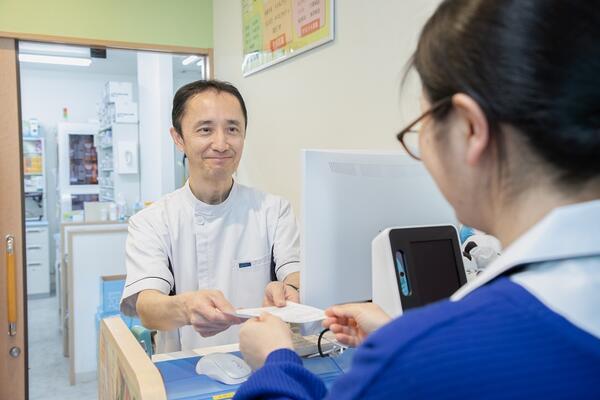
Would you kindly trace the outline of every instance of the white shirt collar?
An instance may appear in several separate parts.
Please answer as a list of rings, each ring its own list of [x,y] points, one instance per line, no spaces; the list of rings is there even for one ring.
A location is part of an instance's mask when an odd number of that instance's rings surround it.
[[[459,300],[512,268],[522,265],[547,261],[589,256],[600,255],[600,199],[588,202],[559,207],[553,210],[512,244],[504,250],[503,254],[491,264],[479,275],[452,295],[451,300],[455,301]]]
[[[232,203],[234,203],[238,192],[238,184],[234,181],[228,197],[221,203],[217,204],[208,204],[203,202],[196,198],[196,197],[191,190],[188,178],[183,188],[183,194],[187,202],[193,207],[196,214],[207,216],[219,216],[224,214],[230,208]]]

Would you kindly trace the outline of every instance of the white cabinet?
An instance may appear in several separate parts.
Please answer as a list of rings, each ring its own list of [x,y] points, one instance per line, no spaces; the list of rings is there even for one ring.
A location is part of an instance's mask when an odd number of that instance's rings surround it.
[[[26,252],[27,274],[27,294],[32,295],[49,294],[50,290],[49,248],[48,239],[48,226],[42,223],[32,225],[28,224],[26,227]]]
[[[59,220],[70,221],[75,214],[83,214],[84,202],[98,201],[99,194],[97,150],[94,145],[94,138],[98,131],[98,124],[61,122],[58,126],[58,195],[60,201],[60,211]]]

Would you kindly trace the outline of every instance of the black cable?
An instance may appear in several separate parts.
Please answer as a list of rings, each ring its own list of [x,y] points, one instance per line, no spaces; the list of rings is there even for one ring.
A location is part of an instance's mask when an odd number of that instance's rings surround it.
[[[322,357],[327,357],[328,355],[323,353],[321,345],[321,343],[323,336],[329,329],[327,328],[328,329],[324,329],[319,335],[317,342],[317,346],[319,354]]]

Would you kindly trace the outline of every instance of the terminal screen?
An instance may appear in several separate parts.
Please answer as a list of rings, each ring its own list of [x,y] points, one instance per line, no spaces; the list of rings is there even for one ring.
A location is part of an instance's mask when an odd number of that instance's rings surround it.
[[[412,290],[417,292],[421,305],[423,305],[443,299],[447,298],[451,295],[461,286],[458,268],[463,266],[457,266],[452,241],[446,239],[442,240],[420,241],[410,243],[410,248],[412,264],[408,269],[409,279],[412,285]]]

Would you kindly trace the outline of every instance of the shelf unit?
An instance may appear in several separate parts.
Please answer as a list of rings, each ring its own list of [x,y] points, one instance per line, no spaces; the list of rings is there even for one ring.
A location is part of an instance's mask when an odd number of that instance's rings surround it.
[[[113,123],[100,129],[96,137],[96,146],[99,154],[98,161],[99,175],[100,201],[116,202],[122,199],[131,207],[140,200],[140,184],[138,152],[138,123]]]
[[[23,165],[26,229],[25,233],[27,280],[27,295],[48,295],[50,291],[49,239],[48,234],[48,224],[46,220],[46,195],[45,154],[44,139],[40,137],[23,137]]]
[[[44,151],[44,139],[39,137],[23,137],[23,166],[26,221],[42,221],[46,219],[46,181],[44,164],[45,160]]]

